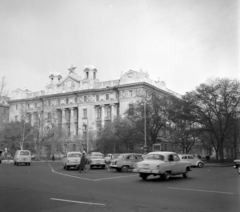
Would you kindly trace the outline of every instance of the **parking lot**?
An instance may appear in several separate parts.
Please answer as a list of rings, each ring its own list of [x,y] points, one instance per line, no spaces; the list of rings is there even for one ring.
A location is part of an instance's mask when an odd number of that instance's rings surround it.
[[[79,173],[76,169],[64,170],[60,162],[34,162],[29,166],[15,166],[11,163],[1,164],[0,169],[1,190],[0,199],[2,206],[1,211],[16,211],[19,207],[26,211],[80,211],[114,211],[183,211],[187,212],[198,211],[230,211],[234,212],[239,211],[239,183],[240,177],[232,167],[215,167],[193,168],[190,173],[189,178],[185,179],[181,176],[172,177],[167,181],[162,180],[157,177],[150,177],[144,182],[138,175],[130,171],[124,173],[106,169],[91,169],[86,173]]]

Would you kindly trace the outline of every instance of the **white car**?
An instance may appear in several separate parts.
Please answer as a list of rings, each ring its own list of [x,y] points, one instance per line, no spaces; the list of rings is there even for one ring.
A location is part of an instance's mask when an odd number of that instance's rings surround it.
[[[22,164],[29,165],[30,167],[31,161],[31,152],[28,150],[18,150],[15,152],[14,159],[14,165],[17,165]]]
[[[78,168],[82,154],[81,152],[69,152],[62,158],[62,162],[63,168],[67,170],[72,167],[74,168]]]
[[[146,180],[148,176],[152,175],[155,176],[160,176],[162,179],[167,180],[169,179],[171,175],[183,175],[183,177],[187,179],[189,171],[191,171],[191,163],[187,161],[183,161],[179,158],[178,154],[174,152],[170,152],[156,151],[157,152],[152,152],[148,153],[143,161],[137,163],[136,165],[137,167],[132,171],[140,174],[138,175],[144,180]]]
[[[204,166],[204,162],[198,158],[193,156],[194,155],[188,154],[178,154],[181,160],[185,161],[189,161],[191,164],[191,166],[195,166],[201,168]]]
[[[95,167],[100,167],[104,169],[106,165],[105,159],[103,154],[99,152],[92,152],[90,156],[90,162],[89,160],[90,168]]]

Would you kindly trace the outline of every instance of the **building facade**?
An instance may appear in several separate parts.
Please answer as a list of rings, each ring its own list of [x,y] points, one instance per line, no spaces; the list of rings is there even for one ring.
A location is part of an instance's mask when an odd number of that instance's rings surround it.
[[[139,98],[139,94],[149,91],[154,91],[164,95],[171,95],[180,96],[180,95],[166,88],[165,83],[159,79],[157,80],[151,80],[147,72],[130,70],[121,74],[120,79],[100,82],[97,78],[97,74],[98,70],[93,66],[86,66],[83,71],[84,77],[78,75],[75,67],[71,67],[67,76],[63,78],[59,72],[50,73],[49,78],[49,82],[44,90],[36,92],[32,92],[28,90],[16,89],[12,94],[11,100],[9,101],[10,109],[9,119],[12,121],[22,120],[23,116],[33,125],[38,119],[41,113],[45,121],[44,126],[46,126],[48,121],[54,121],[60,127],[65,129],[70,138],[72,138],[73,146],[71,149],[80,148],[74,142],[74,138],[78,137],[87,138],[89,131],[97,131],[107,123],[113,121],[114,117],[118,115],[122,115],[128,107],[130,103],[135,101]],[[87,146],[87,150],[91,150],[92,146]]]

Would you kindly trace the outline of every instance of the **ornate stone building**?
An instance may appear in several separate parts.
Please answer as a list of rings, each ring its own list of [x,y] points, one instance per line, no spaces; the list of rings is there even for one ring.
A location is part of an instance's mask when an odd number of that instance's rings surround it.
[[[32,92],[28,90],[17,89],[12,94],[11,100],[9,101],[10,107],[10,121],[20,120],[24,115],[31,124],[34,124],[38,119],[40,113],[42,113],[45,120],[54,120],[61,127],[65,128],[70,138],[78,137],[79,135],[86,138],[88,130],[95,131],[104,126],[105,123],[112,121],[115,116],[122,115],[127,108],[129,104],[137,99],[140,93],[148,91],[153,91],[163,94],[181,96],[166,88],[165,83],[159,79],[155,80],[150,80],[148,73],[141,70],[137,71],[130,70],[121,74],[120,79],[108,81],[99,81],[97,78],[97,74],[98,70],[92,65],[84,67],[84,76],[83,78],[77,74],[75,67],[70,67],[68,76],[64,77],[58,72],[50,73],[49,78],[49,82],[44,91]],[[76,145],[75,145],[72,149],[76,149]],[[91,146],[87,148],[90,150]]]

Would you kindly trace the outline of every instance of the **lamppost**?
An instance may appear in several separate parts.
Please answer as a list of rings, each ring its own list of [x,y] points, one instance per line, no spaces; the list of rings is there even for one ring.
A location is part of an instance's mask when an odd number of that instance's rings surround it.
[[[144,101],[144,147],[143,145],[144,154],[147,154],[147,142],[146,127],[146,101]]]

